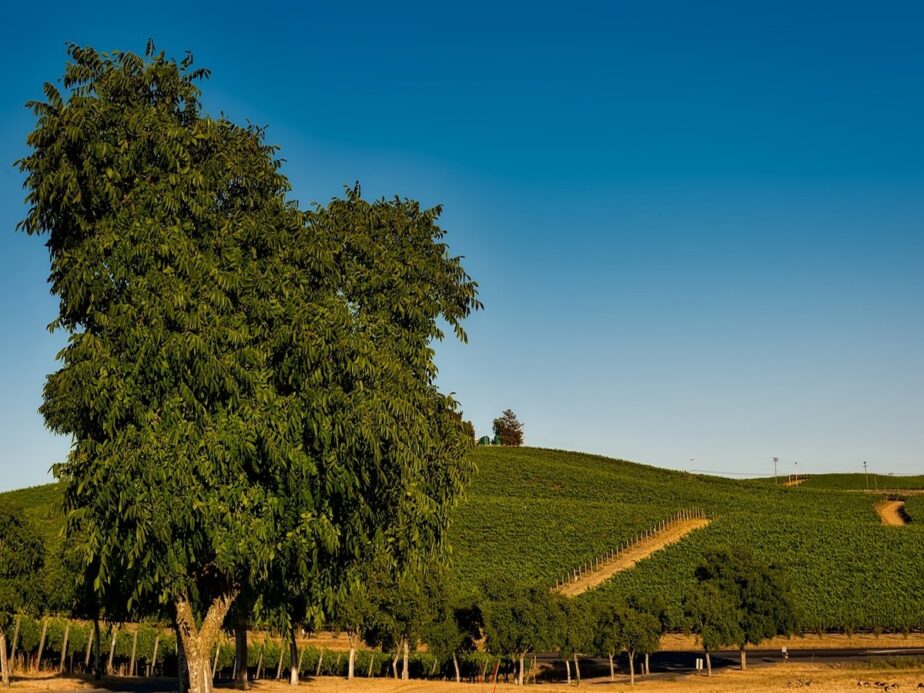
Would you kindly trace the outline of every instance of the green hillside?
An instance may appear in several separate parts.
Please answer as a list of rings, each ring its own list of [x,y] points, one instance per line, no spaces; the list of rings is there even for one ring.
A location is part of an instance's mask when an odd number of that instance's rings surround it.
[[[829,489],[808,483],[787,488],[765,481],[741,481],[682,473],[587,454],[537,449],[488,447],[471,452],[479,470],[456,513],[451,531],[454,568],[460,581],[473,587],[489,576],[502,572],[554,586],[556,579],[583,562],[601,554],[681,509],[700,507],[714,519],[709,527],[658,553],[581,599],[603,597],[618,592],[656,593],[666,599],[670,610],[678,620],[680,593],[693,587],[692,572],[702,553],[711,546],[746,547],[786,569],[807,625],[813,629],[924,629],[924,496],[911,496],[907,508],[914,522],[906,527],[883,527],[874,511],[875,496],[839,489],[855,487],[847,474]],[[62,516],[56,510],[60,496],[57,486],[50,485],[1,494],[0,501],[13,500],[24,506],[49,539],[57,541]]]
[[[849,490],[899,489],[906,490],[919,490],[924,489],[924,476],[903,476],[872,474],[867,475],[861,473],[857,474],[827,474],[809,475],[801,485],[809,487]]]

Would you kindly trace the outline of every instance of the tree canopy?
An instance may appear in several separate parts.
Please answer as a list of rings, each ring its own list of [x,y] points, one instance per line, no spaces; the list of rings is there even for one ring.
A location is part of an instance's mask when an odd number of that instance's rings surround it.
[[[521,446],[524,441],[524,434],[523,432],[524,424],[519,421],[515,413],[510,409],[505,409],[500,417],[494,419],[493,424],[493,430],[499,440],[501,445],[510,446]]]
[[[330,606],[334,588],[354,562],[375,549],[401,566],[442,549],[448,513],[471,469],[463,457],[470,442],[459,423],[454,400],[436,391],[433,340],[442,338],[441,319],[464,341],[463,319],[479,306],[476,286],[448,250],[437,222],[440,211],[406,200],[366,202],[357,186],[325,206],[302,212],[287,197],[290,186],[262,129],[202,114],[197,81],[209,75],[188,56],[177,62],[149,46],[144,56],[69,45],[62,92],[46,83],[45,100],[30,103],[38,121],[27,141],[33,151],[20,161],[30,210],[19,228],[46,237],[51,261],[51,286],[61,308],[53,327],[69,334],[59,368],[46,382],[42,412],[53,431],[74,437],[72,452],[54,471],[64,483],[68,525],[99,600],[131,606],[154,600],[170,606],[180,624],[193,690],[208,690],[206,654],[235,595],[259,582],[290,580],[312,589],[312,603]]]

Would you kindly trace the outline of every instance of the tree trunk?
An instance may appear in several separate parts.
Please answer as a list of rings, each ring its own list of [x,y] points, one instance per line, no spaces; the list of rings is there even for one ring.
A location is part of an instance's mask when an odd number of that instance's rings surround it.
[[[278,681],[281,677],[282,673],[285,650],[283,643],[280,643],[279,658],[277,664],[277,668],[275,677]]]
[[[570,661],[566,656],[564,660],[566,665],[567,685],[570,686],[571,684],[571,674]]]
[[[577,681],[577,685],[580,686],[581,682],[581,676],[578,657],[576,653],[574,653],[573,656],[576,677]]]
[[[236,594],[227,594],[214,600],[207,611],[201,627],[197,627],[191,604],[186,598],[180,598],[175,601],[177,623],[184,651],[189,679],[189,693],[210,693],[212,688],[212,680],[209,662],[209,657],[212,646],[216,644],[222,623],[231,605]]]
[[[409,643],[408,639],[403,639],[403,659],[402,680],[409,680]]]
[[[649,676],[650,672],[650,653],[646,652],[644,656],[644,674]]]
[[[0,629],[0,670],[2,670],[2,676],[0,676],[0,681],[2,681],[2,686],[7,688],[10,687],[9,664],[7,657],[6,635],[4,631]]]
[[[348,661],[348,672],[347,677],[350,681],[354,679],[355,669],[355,656],[356,652],[355,641],[355,637],[348,634],[350,646]]]
[[[635,653],[633,649],[633,651],[629,651],[630,682],[631,685],[634,685],[635,681],[635,676],[634,657]]]
[[[158,632],[155,638],[151,662],[149,666],[149,677],[154,675],[157,662],[159,647],[160,633]]]
[[[59,674],[63,673],[65,668],[68,645],[69,635],[70,621],[66,622],[65,630],[64,634],[60,661],[59,668]]]
[[[457,683],[461,683],[461,679],[460,670],[456,653],[453,651],[452,658],[455,674],[455,679]]]
[[[290,629],[290,637],[289,641],[290,653],[289,655],[290,659],[289,665],[290,673],[289,681],[290,685],[297,686],[299,681],[298,650],[296,636],[296,627],[293,625]]]
[[[742,671],[747,671],[747,654],[745,648],[740,648],[739,653],[740,651],[740,667]]]
[[[21,621],[21,617],[17,616],[15,624],[13,637],[10,656],[9,659],[9,664],[11,668],[15,665],[15,660],[20,630]]]
[[[112,636],[111,637],[111,643],[109,657],[107,667],[107,675],[113,675],[113,670],[114,654],[117,641],[118,633],[118,629],[111,629]]]
[[[706,650],[705,655],[707,670],[707,676],[711,677],[712,671],[711,661],[711,657],[710,653]]]
[[[177,683],[178,693],[188,693],[189,687],[188,669],[186,661],[186,657],[182,639],[179,628],[176,621],[174,623],[176,652],[177,656]]]
[[[609,658],[610,676],[610,681],[614,681],[615,679],[614,654],[609,653],[608,658]]]
[[[255,673],[254,680],[259,679],[262,671],[263,661],[263,654],[265,643],[265,641],[261,642],[261,646],[260,648],[257,667]]]
[[[248,616],[239,614],[235,622],[235,646],[237,665],[237,669],[235,673],[235,683],[236,687],[242,690],[249,690],[248,665]]]
[[[35,666],[35,670],[37,673],[40,669],[43,652],[47,631],[48,620],[46,617],[43,621],[43,626],[40,638]]]
[[[525,670],[524,664],[525,658],[525,653],[521,652],[519,658],[518,685],[523,686],[525,681],[525,678],[524,674]]]
[[[396,681],[398,677],[397,663],[399,659],[399,654],[396,650],[393,655],[392,664],[393,676]]]
[[[94,629],[93,633],[94,649],[94,679],[98,680],[102,677],[101,658],[101,636],[98,616],[94,616]],[[181,689],[179,693],[186,693]]]
[[[90,661],[95,635],[94,630],[91,630],[88,638],[85,656],[84,671],[89,673],[90,667]]]
[[[138,632],[136,628],[133,637],[132,652],[130,661],[129,674],[130,677],[134,677],[135,673],[136,658],[137,650],[137,640]]]
[[[376,657],[375,653],[372,651],[370,658],[370,662],[367,675],[367,678],[371,678],[373,670]]]

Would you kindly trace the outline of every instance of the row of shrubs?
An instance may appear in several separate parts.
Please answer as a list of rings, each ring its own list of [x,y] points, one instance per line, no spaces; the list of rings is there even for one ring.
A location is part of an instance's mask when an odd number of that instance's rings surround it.
[[[67,655],[65,659],[65,671],[73,673],[86,671],[87,650],[93,630],[93,623],[59,618],[36,619],[23,614],[15,618],[6,631],[8,648],[15,648],[14,670],[35,669],[43,628],[46,628],[40,668],[58,670],[65,637],[67,631]],[[129,675],[133,646],[135,650],[135,673],[140,676],[149,675],[175,676],[177,671],[176,641],[174,632],[157,624],[140,623],[121,626],[101,623],[99,649],[102,667],[106,669],[112,652],[113,674]],[[281,638],[259,637],[252,638],[248,651],[248,666],[251,676],[256,676],[259,670],[260,678],[274,678],[279,670],[284,676],[290,667],[288,643]],[[300,675],[347,676],[348,652],[308,646],[299,648]],[[451,661],[439,661],[434,655],[424,652],[411,653],[409,661],[410,675],[414,678],[451,677],[455,674]],[[392,654],[369,650],[357,650],[355,666],[355,676],[388,677],[392,675]],[[495,664],[496,658],[484,652],[463,653],[459,658],[460,672],[465,679],[474,680]],[[233,673],[235,650],[233,638],[228,637],[219,644],[216,672],[218,678],[230,678]],[[92,668],[92,651],[88,662]],[[111,650],[114,637],[116,646]],[[156,663],[154,651],[157,644]]]

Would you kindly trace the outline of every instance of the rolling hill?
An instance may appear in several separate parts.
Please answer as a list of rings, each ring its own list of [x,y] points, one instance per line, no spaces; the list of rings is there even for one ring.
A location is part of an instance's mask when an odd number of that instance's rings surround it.
[[[694,585],[692,573],[703,552],[715,546],[746,547],[787,572],[806,626],[813,630],[924,630],[924,521],[901,527],[883,527],[873,508],[878,497],[849,490],[864,483],[863,475],[839,475],[822,484],[811,478],[800,486],[784,487],[770,480],[744,481],[684,473],[580,453],[528,448],[486,448],[472,450],[478,470],[455,514],[450,536],[454,569],[461,583],[471,587],[500,572],[554,586],[560,576],[683,509],[701,508],[713,519],[709,526],[645,560],[577,599],[605,599],[619,593],[659,594],[672,617],[679,621],[680,596]],[[56,543],[61,523],[59,487],[49,485],[0,494],[0,502],[12,501],[24,506],[49,540]],[[924,504],[917,495],[907,503],[911,518],[924,517]]]

